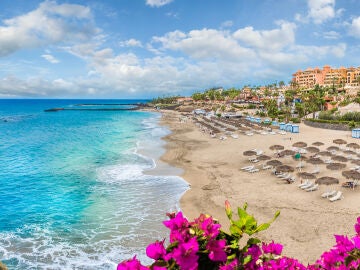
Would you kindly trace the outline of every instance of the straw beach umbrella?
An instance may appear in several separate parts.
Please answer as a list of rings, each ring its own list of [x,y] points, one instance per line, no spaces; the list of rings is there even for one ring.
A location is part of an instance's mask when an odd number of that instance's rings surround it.
[[[317,155],[326,156],[332,156],[332,153],[328,151],[321,151],[317,153]]]
[[[257,157],[257,159],[263,161],[272,159],[271,158],[271,157],[266,155],[261,155]]]
[[[352,148],[356,150],[360,148],[360,145],[356,143],[350,143],[346,145],[348,148]]]
[[[360,179],[360,172],[353,170],[347,170],[349,171],[344,171],[343,170],[342,175],[345,177],[349,179]]]
[[[287,165],[280,165],[276,167],[276,171],[287,172],[293,172],[294,170],[295,169],[291,166]]]
[[[348,143],[344,140],[342,139],[336,139],[332,141],[334,142],[333,143],[340,145]]]
[[[356,155],[356,152],[355,152],[351,150],[346,150],[345,149],[344,154],[351,155]]]
[[[309,159],[305,161],[308,163],[310,163],[316,165],[325,163],[322,161],[324,160],[322,160],[319,158],[309,158]]]
[[[283,150],[284,148],[284,146],[280,145],[273,145],[268,148],[271,150]]]
[[[356,165],[360,165],[360,160],[352,160],[351,163]]]
[[[321,146],[325,144],[321,142],[315,142],[313,143],[312,144],[312,145],[319,146]]]
[[[341,170],[345,168],[346,166],[346,164],[342,163],[330,163],[332,164],[328,164],[326,167],[327,169],[334,170]]]
[[[244,154],[242,155],[247,156],[252,156],[257,154],[257,152],[252,150],[248,150],[242,153]]]
[[[335,161],[346,162],[349,160],[345,157],[337,155],[338,156],[332,156],[331,159]]]
[[[282,165],[282,162],[278,160],[270,160],[265,163],[268,165],[273,166],[277,166]]]
[[[295,143],[291,146],[299,148],[303,148],[307,146],[307,143],[300,141]]]
[[[312,153],[316,153],[320,152],[320,149],[316,147],[313,146],[310,146],[305,148],[308,152]]]
[[[317,179],[316,179],[315,183],[321,185],[328,185],[339,184],[339,180],[336,178],[328,176],[324,176],[322,177],[321,177]]]
[[[314,179],[317,177],[313,174],[308,172],[299,172],[298,175],[300,178],[307,179]]]
[[[335,146],[331,146],[326,149],[329,151],[338,151],[339,149],[339,147]]]
[[[288,149],[284,150],[279,153],[281,156],[290,156],[295,154],[296,152],[292,150]]]

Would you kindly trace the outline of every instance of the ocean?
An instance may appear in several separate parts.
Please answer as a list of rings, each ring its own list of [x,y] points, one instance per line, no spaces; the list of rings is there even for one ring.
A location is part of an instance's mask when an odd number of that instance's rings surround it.
[[[125,110],[118,111],[106,110],[70,110],[44,113],[45,109],[61,107],[72,108],[125,108],[127,105],[75,106],[77,104],[122,104],[144,102],[140,100],[7,100],[0,100],[0,260],[12,269],[116,269],[116,265],[122,260],[132,258],[135,254],[145,265],[152,262],[146,258],[145,249],[150,242],[168,237],[169,233],[162,223],[166,219],[166,212],[179,210],[179,199],[188,188],[188,184],[178,175],[178,171],[174,168],[174,175],[156,175],[156,161],[164,152],[164,142],[161,138],[169,133],[168,129],[159,125],[160,113]],[[145,172],[149,170],[155,170],[150,175]]]

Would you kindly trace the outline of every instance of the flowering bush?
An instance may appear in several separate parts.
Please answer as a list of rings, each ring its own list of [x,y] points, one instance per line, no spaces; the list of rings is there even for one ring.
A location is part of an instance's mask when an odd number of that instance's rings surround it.
[[[267,223],[258,225],[254,217],[246,212],[247,204],[237,210],[238,219],[234,220],[230,204],[226,200],[225,210],[230,222],[230,234],[220,230],[220,225],[210,216],[202,214],[191,223],[180,213],[168,214],[169,220],[162,222],[170,231],[169,245],[165,248],[163,240],[151,244],[145,249],[148,257],[154,259],[154,264],[144,267],[136,257],[118,264],[117,270],[136,270],[151,269],[155,270],[178,269],[184,270],[207,269],[233,270],[238,269],[261,269],[328,269],[360,269],[360,216],[355,225],[356,236],[351,237],[335,235],[336,244],[329,252],[324,252],[314,264],[305,266],[295,259],[281,255],[283,246],[273,241],[269,243],[262,243],[259,239],[251,237],[256,233],[267,229],[280,213],[276,212],[273,219]],[[249,236],[248,240],[241,246],[240,241],[244,234]]]

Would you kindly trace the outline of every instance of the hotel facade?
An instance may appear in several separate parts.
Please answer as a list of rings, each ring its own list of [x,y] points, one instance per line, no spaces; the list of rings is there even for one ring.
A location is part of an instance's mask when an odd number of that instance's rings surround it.
[[[354,68],[355,67],[344,68],[346,67],[335,68],[325,65],[323,69],[317,68],[307,68],[305,71],[299,70],[292,75],[292,83],[298,87],[306,89],[312,88],[316,85],[327,87],[333,87],[337,88],[342,87],[360,87],[360,67]]]

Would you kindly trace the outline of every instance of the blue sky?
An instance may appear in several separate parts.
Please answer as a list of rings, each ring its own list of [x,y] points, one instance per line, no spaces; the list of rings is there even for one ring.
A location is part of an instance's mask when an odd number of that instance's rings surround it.
[[[360,1],[356,0],[176,0],[121,0],[95,1],[69,0],[65,1],[1,0],[0,5],[0,98],[28,97],[51,98],[146,98],[179,94],[186,95],[215,86],[232,87],[241,87],[245,85],[261,85],[282,81],[289,83],[292,73],[298,70],[328,64],[334,67],[360,66]]]

